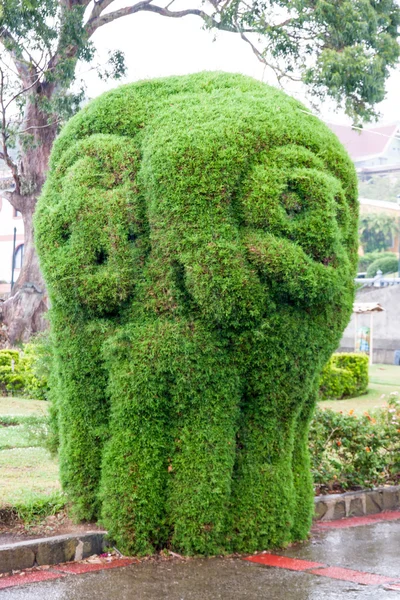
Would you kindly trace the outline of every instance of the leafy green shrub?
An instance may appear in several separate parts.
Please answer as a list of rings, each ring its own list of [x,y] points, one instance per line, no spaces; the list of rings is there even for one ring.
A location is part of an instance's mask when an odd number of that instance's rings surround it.
[[[356,486],[372,487],[387,483],[397,483],[400,472],[400,402],[397,394],[391,394],[388,400],[388,407],[377,411],[371,415],[367,413],[358,418],[352,410],[347,415],[327,409],[317,409],[311,425],[309,436],[312,472],[315,485],[323,490],[329,491],[338,486],[344,489]]]
[[[30,343],[24,344],[23,351],[20,361],[20,370],[23,378],[24,388],[24,395],[33,399],[44,400],[48,400],[48,381],[50,376],[52,356],[50,339],[48,333],[43,333],[33,339]]]
[[[66,497],[60,492],[55,492],[48,496],[35,495],[21,503],[17,503],[10,508],[14,511],[17,517],[23,521],[25,525],[31,525],[41,521],[50,515],[54,515],[66,507]]]
[[[18,351],[14,350],[2,349],[4,350],[0,350],[0,391],[2,395],[11,394],[17,391],[21,391],[24,386],[24,379],[20,367],[20,356]]]
[[[397,258],[395,254],[391,252],[373,251],[375,252],[366,253],[362,256],[359,256],[358,271],[361,272],[367,271],[368,267],[375,261],[379,259],[388,258]]]
[[[321,374],[319,392],[321,399],[339,399],[347,397],[354,397],[367,392],[368,387],[368,367],[369,361],[368,356],[362,354],[350,353],[338,353],[333,355],[325,366]]]
[[[206,73],[133,84],[111,91],[86,106],[64,128],[53,148],[49,175],[35,213],[36,245],[51,299],[51,319],[54,359],[51,390],[58,425],[62,484],[79,519],[100,515],[111,536],[125,552],[146,553],[167,545],[189,555],[256,550],[307,538],[313,514],[313,493],[306,437],[316,398],[316,383],[322,367],[338,344],[352,311],[357,250],[357,179],[351,161],[333,133],[315,117],[305,114],[303,105],[279,91],[241,75]]]
[[[398,270],[399,261],[397,257],[393,255],[393,257],[380,258],[374,261],[368,268],[366,276],[369,277],[375,277],[378,270],[382,271],[382,274],[397,272]]]
[[[26,396],[33,399],[46,400],[48,391],[49,363],[51,359],[50,348],[45,336],[42,336],[24,345],[22,351],[14,350],[0,350],[0,392],[4,395],[16,393]]]

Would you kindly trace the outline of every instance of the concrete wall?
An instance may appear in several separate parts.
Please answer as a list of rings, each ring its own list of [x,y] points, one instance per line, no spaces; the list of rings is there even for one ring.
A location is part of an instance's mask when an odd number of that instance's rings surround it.
[[[359,290],[356,296],[356,301],[361,302],[378,302],[385,309],[384,312],[375,313],[373,319],[373,363],[394,364],[394,354],[395,350],[400,350],[400,285],[390,286],[391,287],[378,288],[370,287]],[[353,314],[350,322],[344,333],[339,350],[348,352],[354,351],[355,323],[355,318]],[[358,315],[358,327],[369,326],[370,322],[370,315]],[[400,377],[400,367],[399,369],[399,379]]]

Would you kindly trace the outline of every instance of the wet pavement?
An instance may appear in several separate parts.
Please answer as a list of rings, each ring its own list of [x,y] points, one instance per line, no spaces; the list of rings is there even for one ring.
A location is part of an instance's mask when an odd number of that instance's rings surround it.
[[[147,561],[120,568],[76,575],[68,575],[58,579],[26,585],[21,585],[0,591],[0,600],[202,600],[327,600],[340,599],[383,600],[400,598],[400,588],[390,590],[390,581],[400,581],[400,520],[386,521],[382,520],[373,524],[346,528],[316,528],[309,542],[275,553],[287,558],[283,559],[266,553],[257,556],[270,562],[281,564],[282,568],[263,565],[238,558],[223,558]],[[367,581],[369,585],[342,580],[347,577]],[[323,567],[315,568],[311,563],[320,563]],[[303,571],[290,570],[294,568],[306,568]],[[374,578],[373,574],[386,577]],[[325,566],[336,568],[325,570]]]

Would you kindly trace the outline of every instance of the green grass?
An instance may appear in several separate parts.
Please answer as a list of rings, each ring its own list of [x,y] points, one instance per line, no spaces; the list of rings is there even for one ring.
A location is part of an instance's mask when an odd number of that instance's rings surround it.
[[[396,390],[400,390],[400,367],[395,365],[376,364],[378,365],[370,365],[369,370],[370,382],[385,385],[395,386]]]
[[[0,507],[11,506],[28,503],[32,501],[32,497],[45,497],[60,489],[58,477],[58,467],[57,460],[51,457],[49,453],[43,448],[16,448],[0,451]]]
[[[58,460],[50,456],[47,450],[39,446],[41,441],[37,434],[39,422],[48,414],[48,402],[46,402],[12,397],[0,398],[0,508],[13,507],[27,523],[36,516],[47,514],[62,507],[63,501],[60,492],[60,486],[58,474]]]
[[[321,408],[330,408],[336,411],[348,412],[353,409],[356,414],[362,414],[376,409],[386,405],[386,400],[390,393],[397,392],[400,396],[400,367],[393,365],[377,364],[369,367],[369,388],[366,394],[353,398],[342,400],[332,400],[318,402]]]
[[[0,397],[0,416],[7,415],[32,416],[43,416],[47,415],[48,409],[48,402],[15,397]]]
[[[32,442],[31,437],[28,432],[26,426],[22,425],[16,426],[0,426],[0,450],[5,450],[15,448],[26,448],[32,446]]]

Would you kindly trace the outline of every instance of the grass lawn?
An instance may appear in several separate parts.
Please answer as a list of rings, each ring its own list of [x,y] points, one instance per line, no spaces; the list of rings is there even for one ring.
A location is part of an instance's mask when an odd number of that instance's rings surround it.
[[[29,434],[29,424],[25,422],[28,417],[43,417],[47,414],[48,406],[46,402],[15,398],[6,398],[0,397],[0,417],[17,417],[11,421],[17,424],[9,425],[5,419],[5,425],[0,425],[0,508],[11,506],[28,506],[54,496],[60,489],[57,460],[50,456],[49,452],[38,445],[39,441]],[[18,424],[18,416],[21,422]]]
[[[28,433],[26,426],[22,425],[18,425],[16,426],[0,426],[0,450],[7,450],[15,448],[27,448],[32,446],[32,440]],[[37,446],[36,442],[34,445]]]
[[[362,414],[367,411],[371,411],[382,406],[386,405],[386,400],[390,393],[397,392],[400,396],[400,366],[391,365],[377,364],[369,367],[369,388],[366,394],[353,398],[342,400],[330,400],[318,402],[321,408],[331,408],[336,411],[347,412],[352,409],[357,414]]]
[[[0,451],[0,507],[29,503],[34,499],[38,499],[47,496],[60,489],[60,485],[58,479],[58,465],[56,460],[50,457],[49,453],[43,448],[34,447],[26,448],[17,447],[12,449]]]
[[[0,416],[12,415],[21,416],[43,416],[47,415],[48,409],[48,405],[47,401],[31,400],[25,398],[11,397],[0,397]]]

